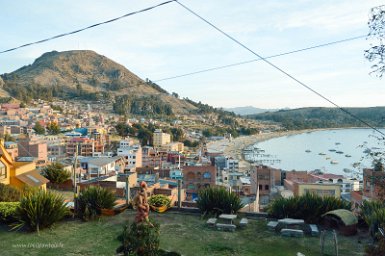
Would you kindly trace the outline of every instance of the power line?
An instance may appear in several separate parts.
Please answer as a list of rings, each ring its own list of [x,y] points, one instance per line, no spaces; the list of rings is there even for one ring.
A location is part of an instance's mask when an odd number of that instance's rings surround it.
[[[114,22],[121,19],[137,14],[145,12],[170,3],[175,1],[177,0],[170,0],[156,5],[126,14],[106,21],[98,23],[79,29],[69,32],[61,34],[48,38],[33,42],[25,44],[12,48],[6,50],[0,51],[0,55],[1,54],[12,51],[22,48],[37,44],[39,44],[59,38],[67,36],[81,32],[92,28],[110,23]]]
[[[337,104],[312,88],[299,80],[292,75],[282,69],[265,58],[248,47],[213,24],[183,4],[176,0],[175,2],[194,15],[222,34],[226,37],[242,47],[253,54],[266,63],[275,69],[282,73],[288,77],[292,80],[304,87],[325,100],[339,109],[343,112],[349,115],[355,119],[369,127],[385,137],[385,133],[382,132],[376,128],[347,110],[341,107]]]
[[[260,58],[256,59],[254,59],[246,61],[239,62],[225,65],[209,68],[191,72],[179,75],[172,76],[156,80],[153,82],[158,82],[163,81],[170,80],[182,77],[198,74],[217,70],[224,69],[232,67],[251,63],[263,60]],[[278,57],[288,55],[295,53],[314,49],[332,45],[342,43],[359,39],[368,37],[366,36],[368,35],[360,35],[362,36],[357,36],[340,40],[330,42],[316,45],[287,52],[277,54],[265,57],[265,59],[275,58]]]

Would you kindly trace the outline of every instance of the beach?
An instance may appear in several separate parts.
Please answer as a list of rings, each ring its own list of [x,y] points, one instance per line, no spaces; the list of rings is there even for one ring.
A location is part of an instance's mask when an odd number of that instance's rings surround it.
[[[267,133],[263,133],[249,136],[241,136],[236,138],[228,139],[224,139],[215,141],[211,141],[207,143],[207,148],[209,152],[223,152],[224,156],[230,157],[239,161],[239,172],[245,172],[251,168],[251,164],[243,159],[242,150],[248,146],[260,142],[279,137],[299,134],[316,130],[296,130],[294,131],[272,132]]]

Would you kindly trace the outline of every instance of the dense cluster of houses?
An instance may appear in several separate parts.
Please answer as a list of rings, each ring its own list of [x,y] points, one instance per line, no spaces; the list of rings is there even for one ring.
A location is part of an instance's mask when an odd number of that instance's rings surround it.
[[[373,182],[373,175],[385,176],[383,172],[377,173],[370,169],[364,170],[363,181],[345,178],[341,175],[325,174],[303,171],[285,171],[262,165],[254,166],[249,170],[240,170],[238,160],[226,156],[221,152],[209,152],[203,140],[197,153],[186,150],[182,142],[173,142],[170,135],[157,128],[153,135],[153,146],[142,146],[130,138],[122,138],[115,148],[111,146],[110,135],[114,128],[107,124],[106,120],[114,120],[118,117],[111,115],[101,115],[99,109],[92,111],[88,105],[83,115],[79,115],[83,106],[67,106],[65,102],[57,102],[56,105],[63,109],[60,113],[44,102],[36,101],[34,108],[23,108],[18,104],[2,104],[0,111],[0,136],[9,136],[16,139],[0,143],[0,183],[10,184],[20,187],[25,185],[45,188],[49,181],[39,174],[41,169],[52,162],[60,162],[72,174],[72,181],[63,186],[72,189],[74,183],[81,187],[97,184],[114,190],[117,196],[124,197],[128,195],[133,196],[138,188],[138,182],[145,181],[149,184],[149,194],[166,194],[175,202],[179,196],[182,201],[193,202],[197,199],[199,190],[206,187],[222,186],[239,194],[246,205],[254,205],[248,210],[255,211],[261,210],[272,200],[278,196],[288,197],[302,195],[308,192],[323,196],[332,196],[351,201],[355,207],[363,201],[377,198],[380,192],[377,183]],[[37,121],[44,125],[50,122],[57,122],[63,132],[58,135],[37,135],[33,128]],[[191,135],[199,137],[199,132]]]

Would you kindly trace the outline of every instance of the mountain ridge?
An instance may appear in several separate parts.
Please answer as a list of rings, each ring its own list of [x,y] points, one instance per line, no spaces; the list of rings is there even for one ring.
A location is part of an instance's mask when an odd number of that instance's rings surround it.
[[[379,107],[355,108],[343,108],[350,112],[353,116],[346,114],[337,108],[315,107],[311,107],[286,110],[280,110],[276,112],[253,115],[247,116],[250,118],[261,121],[267,121],[279,123],[286,129],[302,129],[325,128],[359,127],[368,127],[357,119],[359,119],[369,124],[374,127],[385,127],[385,106],[377,106]]]
[[[187,101],[176,98],[154,83],[148,80],[145,81],[130,71],[122,65],[104,56],[90,50],[74,50],[61,52],[53,51],[45,53],[35,60],[32,64],[24,66],[10,73],[6,73],[0,76],[0,84],[4,92],[23,101],[27,101],[36,96],[49,98],[52,97],[57,97],[65,99],[72,98],[84,98],[88,97],[93,100],[103,98],[110,98],[114,99],[122,95],[128,95],[138,98],[146,96],[155,96],[164,103],[169,104],[175,114],[186,114],[196,110],[195,106]]]

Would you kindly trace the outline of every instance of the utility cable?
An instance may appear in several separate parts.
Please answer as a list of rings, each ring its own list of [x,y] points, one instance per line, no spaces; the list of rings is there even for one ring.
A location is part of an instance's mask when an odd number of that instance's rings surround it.
[[[174,1],[191,13],[216,30],[232,41],[239,45],[259,58],[263,61],[288,77],[300,85],[304,87],[325,100],[339,109],[343,112],[349,115],[363,124],[369,127],[380,134],[385,138],[385,133],[381,132],[381,131],[360,118],[349,111],[341,107],[337,104],[312,88],[299,80],[292,75],[282,69],[265,58],[248,47],[213,24],[183,4],[176,0]]]
[[[156,5],[126,14],[109,20],[91,25],[77,30],[61,34],[48,38],[33,42],[25,44],[12,48],[6,50],[0,51],[0,55],[1,54],[12,51],[22,48],[37,44],[39,44],[59,38],[67,36],[81,32],[92,28],[110,23],[114,22],[121,19],[137,14],[144,12],[149,11],[156,8],[170,3],[175,1],[177,0],[170,0]]]
[[[218,70],[236,66],[247,64],[263,60],[260,58],[256,59],[245,61],[219,66],[200,70],[183,74],[167,77],[153,81],[156,82],[165,81],[187,76],[203,73]],[[275,58],[278,57],[288,55],[295,53],[314,49],[332,45],[342,43],[359,39],[368,37],[365,35],[360,35],[362,36],[357,36],[340,40],[330,42],[316,45],[300,49],[294,50],[287,52],[277,54],[265,57],[265,59]]]

